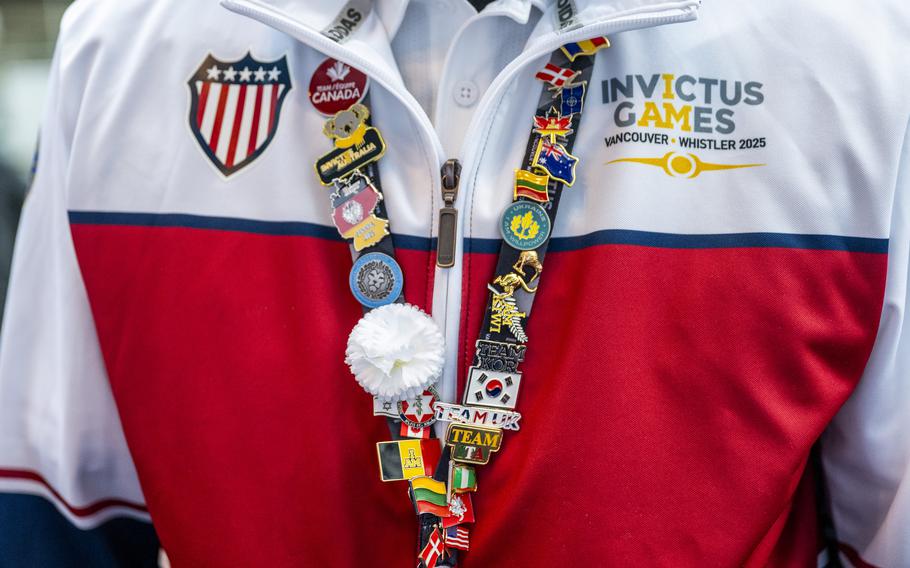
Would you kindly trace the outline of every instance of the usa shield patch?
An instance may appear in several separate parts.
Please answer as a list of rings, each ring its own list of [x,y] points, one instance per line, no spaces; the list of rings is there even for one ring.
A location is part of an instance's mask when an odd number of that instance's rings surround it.
[[[286,57],[271,62],[259,61],[249,54],[235,62],[226,62],[209,55],[199,67],[189,82],[192,99],[189,117],[191,130],[204,152],[223,175],[229,176],[252,162],[262,154],[275,136],[283,103],[292,86]]]

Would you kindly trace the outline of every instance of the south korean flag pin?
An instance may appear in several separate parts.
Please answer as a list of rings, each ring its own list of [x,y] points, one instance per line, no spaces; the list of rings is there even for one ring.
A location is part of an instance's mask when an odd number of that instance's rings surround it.
[[[512,409],[516,407],[517,399],[522,373],[514,372],[510,373],[493,371],[474,367],[470,367],[468,382],[464,397],[464,404],[497,408]]]

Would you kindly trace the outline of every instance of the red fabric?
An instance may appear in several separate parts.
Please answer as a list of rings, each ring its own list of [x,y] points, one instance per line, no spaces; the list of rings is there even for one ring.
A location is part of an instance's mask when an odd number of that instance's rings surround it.
[[[347,335],[362,313],[347,286],[351,260],[346,243],[299,237],[280,237],[198,229],[76,226],[73,234],[111,382],[153,521],[175,568],[186,566],[226,567],[355,566],[363,563],[365,554],[387,554],[399,564],[414,565],[416,526],[405,483],[380,483],[375,442],[389,439],[385,420],[371,417],[372,399],[356,385],[343,361]],[[407,301],[425,308],[428,252],[401,251],[398,257],[406,276]]]
[[[781,566],[815,566],[817,529],[788,523],[788,516],[814,522],[814,499],[794,499],[811,446],[858,381],[874,342],[883,294],[887,255],[828,251],[759,248],[692,250],[606,245],[580,251],[548,254],[528,330],[530,338],[518,406],[523,415],[520,434],[509,433],[492,465],[480,470],[474,503],[477,522],[464,566],[642,565],[691,566],[764,566],[774,557]],[[465,291],[466,322],[460,378],[470,360],[496,255],[473,255],[465,269],[469,284]],[[787,559],[776,554],[777,546],[786,548]]]
[[[632,246],[601,246],[548,255],[533,317],[518,409],[524,414],[520,433],[511,432],[489,466],[481,467],[474,503],[477,523],[464,567],[584,565],[759,566],[783,557],[783,566],[814,565],[815,531],[793,526],[792,518],[811,519],[811,499],[795,499],[810,446],[855,385],[871,349],[881,308],[886,255],[779,249],[672,250]],[[351,259],[345,244],[304,237],[284,237],[192,229],[75,225],[73,234],[113,389],[155,526],[175,566],[353,567],[378,558],[387,566],[414,565],[416,525],[403,483],[380,483],[374,443],[388,438],[384,421],[370,418],[371,400],[355,384],[342,360],[346,337],[361,311],[346,288]],[[466,266],[466,324],[460,361],[469,361],[496,255],[471,255]],[[400,251],[408,301],[425,308],[431,291],[432,257],[428,252]]]

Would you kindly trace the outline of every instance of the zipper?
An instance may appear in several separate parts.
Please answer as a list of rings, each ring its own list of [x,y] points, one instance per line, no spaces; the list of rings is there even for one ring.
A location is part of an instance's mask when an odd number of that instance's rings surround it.
[[[458,213],[458,209],[454,207],[460,181],[461,165],[457,159],[447,159],[441,169],[441,187],[443,202],[443,206],[439,211],[437,229],[438,239],[436,261],[437,266],[441,268],[451,268],[455,263]]]
[[[440,226],[438,246],[447,248],[440,264],[438,255],[434,281],[432,315],[442,330],[446,341],[444,371],[437,388],[443,400],[454,401],[457,388],[457,365],[462,291],[465,224],[458,224],[458,210],[465,211],[465,203],[470,203],[475,189],[473,179],[479,166],[479,153],[484,148],[476,141],[486,139],[493,122],[491,118],[508,84],[527,64],[567,43],[624,31],[692,20],[702,0],[684,0],[662,3],[653,9],[634,9],[624,14],[613,14],[606,19],[568,32],[546,34],[531,42],[521,54],[501,71],[481,99],[468,127],[460,153],[461,162],[452,161],[463,167],[448,188],[443,187],[445,175],[436,176],[436,169],[446,162],[441,142],[428,116],[418,102],[391,74],[344,46],[337,43],[259,0],[221,0],[223,6],[234,12],[262,22],[299,40],[334,58],[350,64],[365,73],[391,93],[417,121],[424,148],[432,148],[432,156],[427,152],[427,159],[431,164],[432,195],[442,194],[443,204],[438,213],[440,223],[445,219],[445,234]],[[459,192],[462,177],[467,180],[467,187]],[[441,433],[441,424],[437,424],[437,433]]]

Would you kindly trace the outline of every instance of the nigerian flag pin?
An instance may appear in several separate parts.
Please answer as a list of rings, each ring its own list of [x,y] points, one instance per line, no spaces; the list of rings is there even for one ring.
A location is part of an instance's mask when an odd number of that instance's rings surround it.
[[[476,491],[476,475],[473,467],[465,465],[458,464],[453,467],[452,490],[456,493],[464,493]]]

